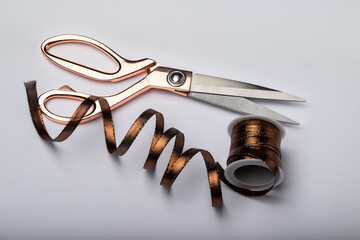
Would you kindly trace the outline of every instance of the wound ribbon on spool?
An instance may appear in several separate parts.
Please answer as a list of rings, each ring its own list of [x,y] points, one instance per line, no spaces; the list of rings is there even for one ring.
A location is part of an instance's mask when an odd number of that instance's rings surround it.
[[[283,181],[284,175],[281,165],[281,153],[280,149],[281,141],[285,134],[284,128],[278,123],[273,120],[259,116],[249,116],[236,119],[229,125],[228,130],[231,139],[231,143],[229,155],[227,162],[227,167],[225,170],[225,178],[233,185],[242,189],[242,193],[246,192],[246,195],[253,196],[263,195],[279,184]]]

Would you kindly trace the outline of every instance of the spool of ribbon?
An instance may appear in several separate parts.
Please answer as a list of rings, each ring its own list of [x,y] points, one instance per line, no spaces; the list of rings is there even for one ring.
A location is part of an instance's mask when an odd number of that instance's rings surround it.
[[[285,130],[279,123],[271,119],[259,116],[248,116],[233,120],[228,127],[228,134],[230,135],[231,141],[229,156],[227,160],[227,166],[225,170],[225,177],[232,185],[242,189],[248,193],[245,195],[251,195],[256,196],[265,194],[284,180],[284,173],[281,164],[281,154],[280,147],[282,138],[285,136]]]

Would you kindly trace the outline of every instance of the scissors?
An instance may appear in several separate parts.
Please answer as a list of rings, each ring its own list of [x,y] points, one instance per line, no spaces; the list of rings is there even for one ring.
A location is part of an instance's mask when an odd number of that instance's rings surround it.
[[[104,97],[108,102],[111,109],[114,109],[129,101],[143,93],[151,89],[163,89],[180,95],[189,97],[209,103],[223,108],[242,113],[258,115],[268,117],[285,123],[294,124],[298,124],[297,122],[251,101],[248,98],[293,101],[306,101],[299,97],[276,90],[248,83],[210,76],[194,73],[190,71],[167,67],[159,64],[155,61],[147,58],[136,61],[128,60],[122,57],[105,45],[93,39],[79,35],[71,35],[67,34],[52,37],[44,41],[41,46],[44,56],[56,64],[65,69],[94,80],[115,82],[124,80],[140,74],[146,73],[145,77],[128,88],[114,95],[110,96]],[[49,50],[52,46],[66,43],[79,43],[86,44],[99,49],[108,55],[114,60],[118,67],[117,71],[110,73],[101,71],[51,54]],[[70,117],[55,114],[46,107],[46,102],[51,99],[56,98],[68,98],[84,100],[90,96],[89,94],[81,93],[75,91],[66,85],[56,90],[51,90],[46,92],[39,96],[38,101],[41,110],[47,118],[56,122],[65,124],[69,122]],[[101,107],[97,100],[93,105],[92,110],[82,118],[81,122],[85,122],[90,121],[101,116]]]

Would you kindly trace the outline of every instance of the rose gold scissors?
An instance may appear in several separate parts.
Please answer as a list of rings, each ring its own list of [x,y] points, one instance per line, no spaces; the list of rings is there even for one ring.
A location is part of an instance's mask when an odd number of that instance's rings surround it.
[[[112,109],[116,108],[152,88],[166,90],[183,96],[187,96],[238,112],[265,116],[283,122],[293,124],[298,124],[297,122],[251,101],[245,98],[253,98],[292,101],[304,101],[304,99],[276,90],[263,87],[252,84],[215,77],[193,73],[189,71],[162,66],[152,59],[144,59],[136,61],[131,61],[123,58],[117,54],[107,46],[93,39],[84,36],[76,35],[60,35],[47,39],[41,46],[42,52],[48,59],[67,70],[95,80],[117,82],[145,72],[147,75],[142,79],[126,89],[114,95],[105,97]],[[75,42],[89,45],[99,49],[110,56],[118,64],[118,70],[112,73],[105,72],[85,66],[49,53],[49,49],[54,45]],[[67,123],[71,117],[62,116],[52,113],[46,106],[46,102],[53,98],[70,98],[83,100],[89,97],[89,94],[81,93],[77,92],[66,86],[59,89],[47,91],[40,96],[38,100],[40,108],[45,115],[52,120],[61,123]],[[101,116],[101,110],[99,102],[95,102],[91,112],[83,117],[82,122],[89,121]]]

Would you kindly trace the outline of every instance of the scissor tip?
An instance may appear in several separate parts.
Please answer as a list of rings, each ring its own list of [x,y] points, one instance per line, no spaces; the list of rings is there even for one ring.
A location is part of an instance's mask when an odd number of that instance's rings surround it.
[[[306,102],[307,101],[303,98],[296,96],[292,95],[291,94],[287,100],[290,101],[302,102]]]
[[[306,99],[302,98],[299,97],[299,102],[306,102]]]
[[[293,125],[300,125],[299,122],[297,122],[291,119],[287,119],[286,121],[281,121],[284,123],[285,123]]]
[[[282,123],[294,125],[300,125],[299,122],[296,121],[292,119],[286,117],[279,114],[278,113],[275,117],[274,115],[274,119]]]

